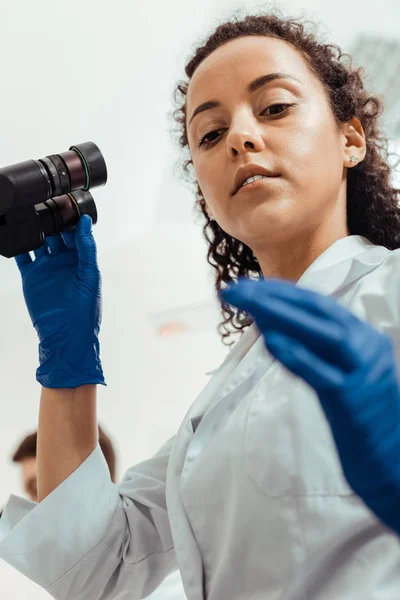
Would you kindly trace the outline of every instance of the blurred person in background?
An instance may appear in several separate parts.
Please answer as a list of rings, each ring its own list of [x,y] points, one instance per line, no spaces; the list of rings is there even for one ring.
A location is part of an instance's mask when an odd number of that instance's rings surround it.
[[[37,485],[37,431],[26,436],[19,444],[12,456],[12,462],[21,466],[22,483],[24,491],[32,502],[38,502]],[[100,426],[98,427],[99,437],[99,446],[106,460],[110,473],[111,481],[115,484],[116,470],[116,458],[114,449],[111,441]],[[0,519],[4,511],[0,510]]]
[[[13,462],[21,466],[24,491],[31,501],[38,502],[37,489],[37,430],[24,438],[15,451],[12,457]],[[111,481],[116,483],[116,457],[113,445],[110,438],[106,434],[100,426],[98,427],[99,437],[99,446],[106,460],[110,473]]]
[[[185,69],[186,79],[178,84],[176,117],[182,146],[191,154],[185,166],[195,176],[197,205],[203,215],[209,262],[214,268],[223,318],[220,331],[226,343],[238,332],[243,334],[189,411],[178,431],[155,456],[128,470],[119,485],[113,487],[97,442],[96,387],[105,383],[100,357],[101,279],[89,216],[82,217],[75,231],[51,238],[34,254],[17,257],[26,303],[41,344],[37,379],[42,385],[38,440],[38,504],[27,509],[11,496],[0,524],[0,556],[47,590],[55,599],[105,600],[146,598],[177,565],[189,600],[345,600],[400,597],[400,548],[398,537],[384,526],[398,525],[398,447],[396,443],[400,418],[400,393],[396,370],[400,359],[400,222],[399,191],[391,186],[386,142],[378,127],[382,104],[365,90],[362,75],[334,45],[322,43],[307,25],[270,12],[224,22],[195,50]]]

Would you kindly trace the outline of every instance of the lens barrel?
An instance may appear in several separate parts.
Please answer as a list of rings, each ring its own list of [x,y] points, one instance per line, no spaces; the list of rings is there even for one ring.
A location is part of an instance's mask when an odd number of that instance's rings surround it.
[[[88,192],[80,190],[52,198],[35,206],[39,228],[43,231],[44,237],[60,233],[65,230],[73,228],[78,222],[81,215],[86,214],[90,215],[94,224],[97,223],[97,209],[92,195]]]
[[[68,151],[58,154],[49,155],[37,160],[30,160],[0,169],[0,255],[10,257],[39,248],[43,243],[45,237],[59,233],[76,225],[81,215],[86,214],[91,216],[93,223],[97,223],[97,209],[89,189],[103,185],[107,182],[107,167],[100,149],[92,141],[70,146]]]
[[[67,152],[47,156],[41,159],[28,161],[0,169],[0,215],[4,214],[13,207],[20,207],[25,205],[38,204],[56,196],[60,196],[76,190],[87,191],[91,188],[103,185],[107,182],[107,170],[104,158],[99,148],[92,141],[72,146]]]
[[[46,156],[37,162],[45,169],[47,176],[47,188],[51,190],[49,197],[54,196],[60,196],[71,191],[80,189],[86,191],[92,187],[96,187],[105,184],[107,180],[107,170],[105,161],[98,147],[93,142],[87,142],[75,146],[71,146],[69,151],[55,155]]]

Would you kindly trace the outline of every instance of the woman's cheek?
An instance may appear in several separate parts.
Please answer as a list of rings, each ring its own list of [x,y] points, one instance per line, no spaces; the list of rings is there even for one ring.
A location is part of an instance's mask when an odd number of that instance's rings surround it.
[[[217,177],[214,170],[211,165],[207,164],[200,164],[200,160],[196,168],[195,168],[196,178],[199,185],[206,200],[211,199],[217,192],[216,187],[218,187],[218,181],[219,177]]]

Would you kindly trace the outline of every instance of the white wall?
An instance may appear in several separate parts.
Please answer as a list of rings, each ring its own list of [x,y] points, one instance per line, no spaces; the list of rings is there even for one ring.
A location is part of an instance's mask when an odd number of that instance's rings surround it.
[[[129,465],[149,456],[175,429],[207,379],[204,372],[217,366],[226,354],[214,330],[218,321],[200,228],[192,223],[192,196],[172,174],[176,155],[168,134],[173,85],[182,72],[185,59],[192,45],[218,17],[229,16],[232,8],[241,5],[230,0],[172,0],[159,2],[74,0],[63,3],[52,0],[2,0],[0,7],[1,30],[0,43],[1,66],[0,93],[0,166],[65,150],[72,144],[88,140],[96,141],[106,156],[110,178],[106,188],[94,192],[100,213],[96,231],[104,282],[104,322],[102,332],[102,352],[108,387],[100,390],[99,419],[117,443],[120,476]],[[20,493],[19,474],[8,458],[19,438],[36,426],[39,389],[34,377],[37,361],[36,338],[22,301],[19,276],[12,260],[0,259],[0,313],[3,317],[0,350],[2,381],[2,416],[0,428],[0,507],[11,493]],[[381,0],[378,13],[375,2],[339,0],[324,4],[317,0],[284,2],[288,13],[299,14],[302,8],[325,23],[332,39],[347,47],[360,30],[398,36],[398,7],[395,1]],[[0,563],[1,595],[9,600],[37,600],[49,596]],[[153,313],[182,307],[189,326],[187,333],[162,339],[155,332],[160,320]]]

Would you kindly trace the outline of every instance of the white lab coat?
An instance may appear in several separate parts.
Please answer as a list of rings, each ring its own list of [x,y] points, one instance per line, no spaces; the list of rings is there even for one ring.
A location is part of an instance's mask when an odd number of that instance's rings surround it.
[[[150,594],[170,571],[179,566],[188,600],[394,600],[400,598],[400,547],[398,537],[381,525],[351,490],[343,476],[329,428],[314,391],[270,357],[254,325],[246,331],[186,415],[178,432],[153,458],[130,469],[118,486],[110,483],[107,467],[99,446],[71,476],[38,505],[11,495],[0,524],[0,556],[60,600],[135,600]],[[400,349],[400,251],[391,252],[356,235],[337,241],[309,267],[297,285],[333,295],[357,315],[393,335],[398,353]]]

